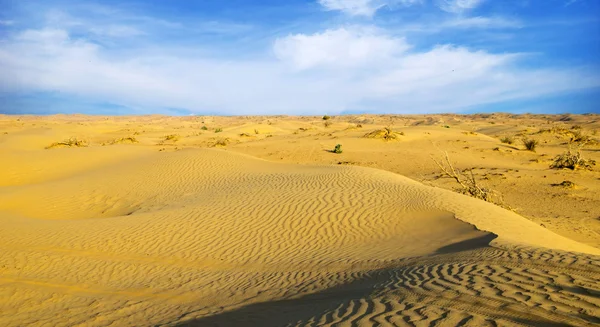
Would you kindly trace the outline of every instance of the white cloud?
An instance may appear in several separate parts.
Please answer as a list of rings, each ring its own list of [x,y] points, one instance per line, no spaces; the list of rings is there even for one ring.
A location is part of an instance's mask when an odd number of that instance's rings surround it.
[[[476,17],[472,17],[455,19],[446,21],[441,24],[443,27],[464,28],[517,28],[524,27],[522,23],[516,20],[512,19],[507,19],[499,17],[484,17],[478,16]]]
[[[448,12],[455,13],[461,13],[475,8],[479,6],[484,0],[438,0],[439,7],[443,10]]]
[[[352,27],[325,31],[311,35],[299,34],[292,35],[275,40],[274,51],[278,59],[289,63],[295,68],[299,70],[316,67],[344,67],[366,65],[375,65],[384,60],[400,54],[410,48],[403,38],[393,38],[372,27]]]
[[[422,2],[422,0],[318,0],[321,5],[327,10],[334,10],[341,11],[352,16],[373,16],[381,7],[401,5],[406,6]]]
[[[496,54],[447,45],[419,51],[410,48],[404,39],[388,35],[377,29],[353,27],[336,29],[313,34],[296,34],[275,41],[273,47],[276,57],[251,60],[230,60],[199,56],[186,50],[166,56],[145,48],[129,51],[126,56],[116,56],[107,49],[71,35],[68,31],[57,29],[27,30],[0,43],[0,92],[29,91],[54,91],[127,106],[156,108],[165,107],[185,108],[199,113],[208,110],[228,114],[273,114],[278,113],[303,114],[334,113],[349,109],[376,110],[401,113],[440,112],[500,101],[528,98],[600,86],[600,77],[593,71],[570,69],[533,69],[520,67],[518,62],[522,54]]]

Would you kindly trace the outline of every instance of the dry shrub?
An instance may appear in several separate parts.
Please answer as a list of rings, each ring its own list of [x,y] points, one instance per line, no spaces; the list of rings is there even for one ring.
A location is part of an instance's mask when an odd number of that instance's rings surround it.
[[[581,149],[586,144],[575,145],[571,143],[568,148],[567,152],[566,152],[555,157],[553,162],[550,167],[556,169],[564,169],[564,168],[573,170],[580,169],[590,169],[597,163],[591,159],[584,159],[581,153]]]
[[[494,191],[480,186],[475,179],[472,169],[465,170],[458,172],[453,166],[449,158],[448,153],[444,151],[444,160],[439,161],[432,157],[432,159],[442,172],[442,176],[453,178],[460,186],[457,192],[479,199],[499,205],[503,206],[500,195]]]
[[[221,146],[226,146],[230,143],[230,139],[228,138],[219,138],[217,139],[216,139],[212,146],[214,147]]]
[[[164,141],[170,141],[177,142],[179,140],[180,136],[181,135],[175,134],[172,134],[164,136]]]
[[[513,144],[514,142],[514,138],[510,136],[506,136],[502,138],[499,140],[503,143],[508,144]]]
[[[362,137],[369,138],[376,138],[383,139],[387,141],[399,139],[397,138],[400,136],[405,134],[402,132],[396,132],[391,129],[392,128],[385,127],[384,129],[376,130],[366,134]]]
[[[326,120],[324,123],[324,126],[327,127],[331,126],[332,123],[330,121]]]
[[[50,149],[58,147],[86,147],[88,146],[88,142],[86,140],[82,140],[75,137],[72,137],[67,140],[60,142],[56,142],[46,147],[46,149]]]
[[[523,138],[522,141],[526,149],[530,151],[535,152],[536,150],[536,148],[539,142],[536,140],[535,139]]]
[[[111,144],[115,144],[130,143],[138,143],[138,140],[134,137],[125,137],[117,139],[116,139],[112,141],[111,140]]]
[[[331,119],[331,117],[327,115],[325,115],[321,118],[326,121]]]

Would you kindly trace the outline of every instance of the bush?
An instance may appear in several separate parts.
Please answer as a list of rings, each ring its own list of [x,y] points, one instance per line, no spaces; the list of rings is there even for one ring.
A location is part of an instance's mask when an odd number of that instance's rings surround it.
[[[537,140],[533,139],[523,138],[522,141],[526,149],[530,151],[535,152],[536,150],[536,146],[537,146],[539,142]]]
[[[325,127],[327,127],[331,126],[332,123],[329,121],[325,121],[324,124]]]
[[[65,146],[68,147],[86,147],[88,146],[88,142],[86,140],[82,140],[74,137],[72,137],[62,142],[55,142],[45,148],[48,149],[52,149],[52,148]]]
[[[167,135],[164,137],[164,141],[171,141],[175,142],[179,140],[180,136],[177,134],[170,134],[172,135]]]
[[[514,138],[509,136],[506,136],[502,138],[499,140],[503,143],[508,144],[513,144],[514,142]]]
[[[223,129],[221,128],[216,128],[215,131],[215,133],[219,133],[223,131]]]
[[[338,154],[342,153],[341,144],[337,144],[333,150],[330,152]]]
[[[321,118],[326,121],[331,119],[331,117],[327,115],[325,115]]]
[[[568,151],[560,155],[556,156],[553,162],[550,167],[556,169],[562,169],[566,168],[568,169],[575,170],[581,168],[586,169],[590,169],[597,163],[593,160],[589,159],[584,159],[578,146],[575,150],[569,147]]]
[[[208,129],[205,125],[201,127],[201,130],[208,130]]]
[[[363,137],[368,138],[379,138],[383,139],[387,141],[394,140],[398,139],[398,136],[400,136],[404,135],[404,132],[396,132],[391,129],[392,128],[386,127],[384,129],[378,130],[365,134]]]

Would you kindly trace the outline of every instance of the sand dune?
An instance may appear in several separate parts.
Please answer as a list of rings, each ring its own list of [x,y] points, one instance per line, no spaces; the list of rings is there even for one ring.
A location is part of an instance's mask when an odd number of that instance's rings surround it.
[[[304,165],[274,162],[222,149],[187,147],[179,151],[156,151],[156,146],[116,145],[44,150],[49,138],[31,131],[5,138],[0,147],[3,158],[0,197],[0,326],[126,326],[130,325],[257,326],[367,326],[378,325],[419,326],[482,326],[489,325],[586,326],[600,323],[600,249],[563,237],[521,216],[498,206],[436,187],[431,187],[394,173],[374,168],[343,165]],[[242,125],[223,132],[230,137],[256,126]],[[270,141],[259,133],[255,137]]]

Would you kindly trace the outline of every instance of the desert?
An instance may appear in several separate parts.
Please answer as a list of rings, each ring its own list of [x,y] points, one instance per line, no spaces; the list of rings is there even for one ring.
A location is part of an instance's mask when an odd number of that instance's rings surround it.
[[[176,116],[0,115],[0,326],[592,326],[600,323],[600,165],[600,115],[548,115],[491,113],[464,115],[205,116]]]

